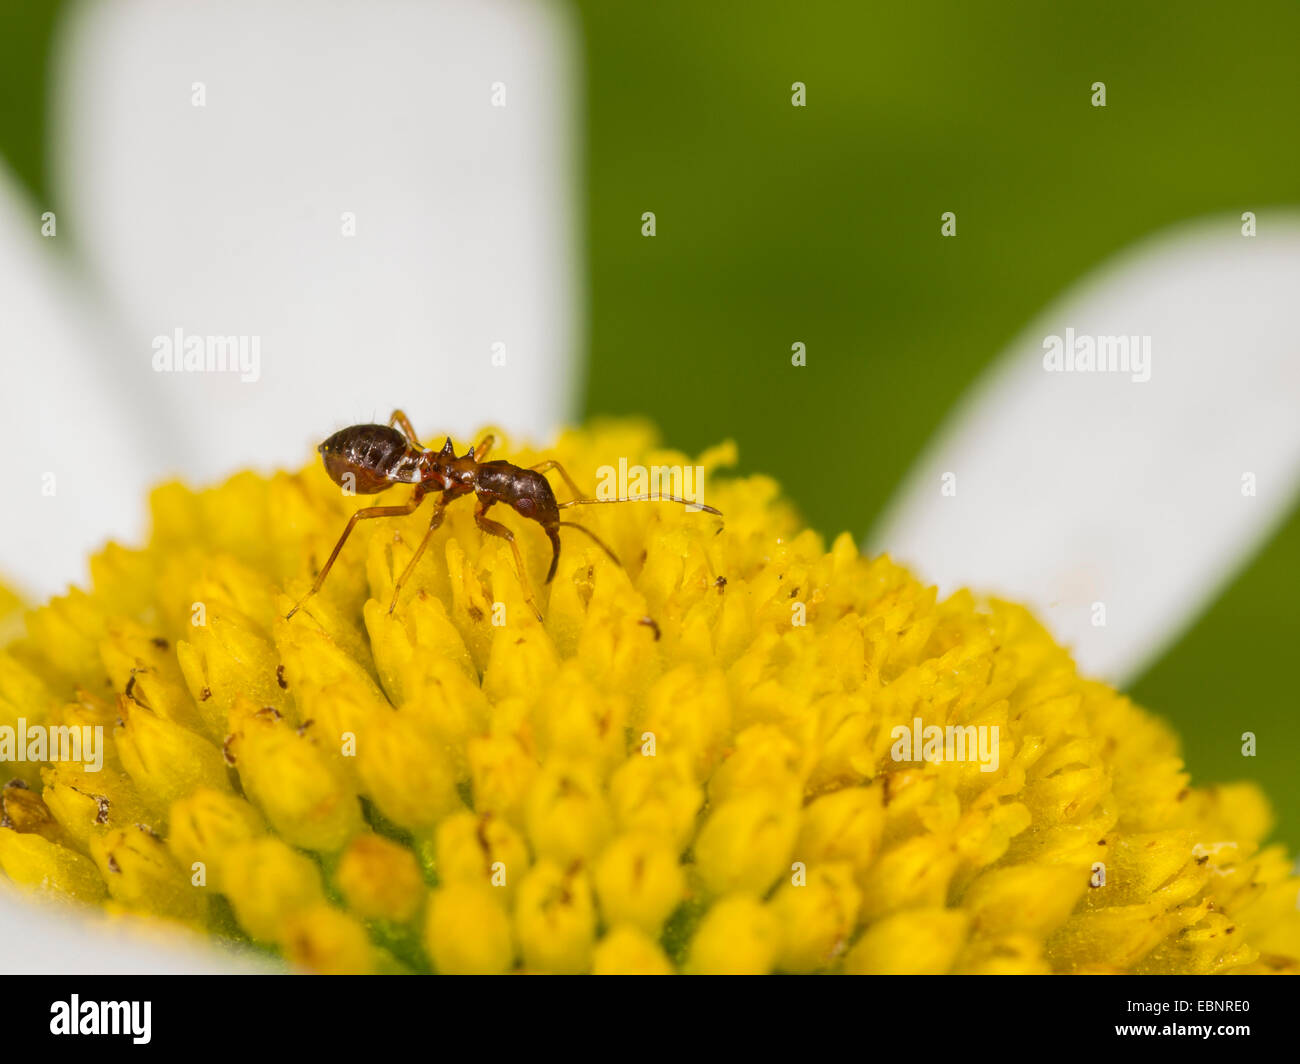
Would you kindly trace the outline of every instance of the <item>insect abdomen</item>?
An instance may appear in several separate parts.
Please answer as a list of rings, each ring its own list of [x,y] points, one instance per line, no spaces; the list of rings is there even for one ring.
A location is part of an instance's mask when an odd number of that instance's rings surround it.
[[[332,435],[318,448],[322,455],[326,471],[335,482],[350,487],[358,494],[372,494],[382,491],[396,483],[410,483],[417,479],[416,457],[412,454],[407,440],[396,428],[376,424],[347,427]],[[354,483],[347,484],[343,478],[350,476]]]

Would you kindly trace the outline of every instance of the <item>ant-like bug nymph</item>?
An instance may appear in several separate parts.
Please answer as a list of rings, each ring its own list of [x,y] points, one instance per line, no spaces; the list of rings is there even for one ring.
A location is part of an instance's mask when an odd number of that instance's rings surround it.
[[[595,499],[585,496],[561,464],[551,459],[526,469],[503,460],[484,461],[495,440],[490,434],[462,456],[456,456],[449,437],[440,451],[422,448],[407,416],[396,409],[387,425],[368,424],[351,426],[335,433],[318,447],[327,473],[336,484],[347,485],[358,494],[377,494],[402,483],[415,485],[411,498],[403,505],[365,507],[354,512],[309,591],[285,616],[290,619],[319,590],[357,522],[368,519],[409,515],[418,509],[425,495],[439,491],[427,531],[395,583],[389,614],[394,610],[401,590],[443,519],[446,504],[463,495],[477,495],[476,523],[483,532],[505,539],[511,547],[523,594],[539,620],[543,619],[531,592],[519,547],[511,530],[486,516],[489,507],[501,501],[523,516],[540,524],[550,539],[553,553],[546,583],[555,577],[560,554],[559,527],[575,528],[591,538],[618,565],[617,555],[593,532],[580,524],[560,519],[559,511],[576,506],[625,502],[666,501],[690,505],[710,514],[722,516],[715,508],[675,496],[643,495],[617,499]],[[576,497],[558,503],[544,472],[556,471]]]

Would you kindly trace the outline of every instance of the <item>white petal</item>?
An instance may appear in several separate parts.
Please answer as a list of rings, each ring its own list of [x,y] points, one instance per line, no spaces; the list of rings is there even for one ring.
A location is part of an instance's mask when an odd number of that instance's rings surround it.
[[[0,974],[209,974],[275,971],[274,967],[257,956],[222,953],[203,940],[187,938],[171,927],[164,930],[130,923],[110,923],[64,905],[40,904],[6,889],[0,892],[0,938],[6,946],[0,953]]]
[[[1014,343],[918,462],[894,505],[870,537],[872,548],[889,552],[947,591],[967,586],[1030,603],[1089,673],[1122,683],[1177,636],[1276,527],[1296,500],[1300,471],[1300,339],[1295,316],[1300,285],[1300,218],[1266,211],[1258,214],[1259,235],[1244,238],[1233,215],[1168,232],[1121,255],[1053,306]],[[1151,337],[1150,379],[1142,384],[1126,373],[1047,372],[1044,339],[1070,328],[1078,335]],[[944,473],[955,473],[957,495],[941,494]],[[1257,495],[1242,493],[1246,474],[1256,478]],[[1097,603],[1104,605],[1104,626],[1095,624]]]
[[[249,463],[265,467],[303,462],[320,439],[345,423],[385,419],[402,405],[422,433],[466,432],[489,420],[516,432],[543,435],[570,412],[579,328],[575,232],[574,52],[570,26],[551,5],[481,2],[291,4],[288,0],[130,0],[82,6],[59,50],[55,169],[69,230],[124,319],[129,346],[114,365],[117,400],[164,426],[171,440],[151,468],[203,481]],[[178,328],[187,336],[258,337],[261,377],[250,384],[237,372],[157,373],[152,369],[155,337],[172,337]],[[492,366],[493,343],[505,344],[506,366]],[[344,211],[355,214],[356,236],[342,235]],[[496,82],[504,84],[506,107],[492,106]],[[201,81],[207,105],[191,105]]]
[[[32,203],[0,163],[0,349],[3,353],[4,386],[0,388],[0,423],[4,428],[4,457],[7,503],[0,532],[0,578],[33,599],[62,591],[69,582],[84,583],[88,576],[86,558],[110,536],[137,538],[142,534],[148,480],[140,470],[149,452],[148,423],[128,399],[121,408],[105,397],[117,395],[119,388],[109,356],[115,351],[116,338],[96,313],[81,284],[56,249],[64,240],[66,218],[55,210],[53,237],[41,237],[42,216],[51,206]]]
[[[107,534],[133,540],[142,535],[146,478],[141,471],[148,453],[147,421],[136,420],[134,409],[117,410],[102,398],[115,392],[110,363],[102,355],[114,350],[114,337],[92,306],[77,278],[56,251],[62,221],[55,211],[55,236],[40,236],[44,208],[28,200],[8,171],[0,164],[0,351],[4,351],[4,387],[0,387],[0,424],[4,425],[7,504],[0,532],[0,578],[35,599],[59,591],[69,579],[84,583],[88,577],[86,559]],[[197,943],[185,949],[160,946],[135,934],[132,929],[92,923],[66,907],[40,907],[8,888],[0,891],[0,973],[96,973],[246,970],[253,961],[223,955]]]

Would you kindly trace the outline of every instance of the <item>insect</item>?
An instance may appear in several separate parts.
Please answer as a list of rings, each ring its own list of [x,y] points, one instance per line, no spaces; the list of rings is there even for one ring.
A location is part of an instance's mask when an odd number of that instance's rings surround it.
[[[369,424],[355,425],[336,432],[318,447],[328,476],[339,486],[347,485],[358,494],[376,494],[400,484],[414,484],[414,491],[406,504],[363,508],[354,512],[310,589],[285,617],[289,619],[320,589],[353,529],[361,520],[414,514],[427,494],[439,492],[426,532],[395,584],[389,612],[394,611],[402,585],[407,581],[443,518],[446,504],[464,495],[477,495],[476,523],[483,532],[506,540],[511,548],[524,597],[540,621],[542,617],[531,591],[519,549],[512,530],[485,515],[498,502],[506,503],[520,515],[541,525],[553,545],[547,584],[555,577],[561,550],[560,527],[574,528],[591,538],[616,564],[621,564],[612,549],[586,526],[560,519],[560,511],[577,506],[624,502],[667,501],[691,505],[712,515],[723,516],[715,508],[670,495],[640,495],[617,499],[587,498],[560,463],[551,459],[526,469],[503,460],[485,461],[495,441],[490,434],[462,455],[456,456],[449,436],[440,451],[422,448],[407,415],[395,409],[387,425]],[[544,473],[555,470],[576,497],[559,503]]]

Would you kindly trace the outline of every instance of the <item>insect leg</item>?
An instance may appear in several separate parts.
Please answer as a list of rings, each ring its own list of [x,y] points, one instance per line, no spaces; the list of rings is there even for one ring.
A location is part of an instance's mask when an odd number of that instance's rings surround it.
[[[544,473],[552,469],[557,471],[578,500],[588,500],[588,496],[579,488],[573,479],[559,462],[555,460],[548,460],[531,467],[533,471]]]
[[[408,503],[401,505],[363,508],[353,513],[329,557],[317,576],[311,588],[288,613],[285,619],[290,619],[304,605],[306,601],[318,592],[351,532],[359,521],[384,517],[405,516],[414,512],[419,506],[423,496],[418,490]]]
[[[611,559],[615,564],[621,567],[621,563],[618,557],[606,543],[592,531],[584,526],[571,521],[559,521],[558,524],[565,527],[570,527],[581,531],[593,540]]]
[[[482,462],[493,446],[495,442],[495,437],[491,433],[482,439],[472,450],[474,456],[477,461]]]
[[[409,578],[415,567],[421,557],[434,533],[440,526],[444,517],[444,510],[447,500],[445,495],[435,503],[428,528],[410,559],[395,583],[393,594],[388,613],[391,615],[394,611],[401,588]]]
[[[505,526],[486,517],[485,512],[494,500],[487,502],[480,500],[475,515],[475,522],[481,530],[491,535],[505,539],[509,544],[514,555],[518,577],[526,600],[540,621],[544,620],[534,598],[527,577],[522,557],[512,531]]]
[[[402,410],[398,409],[393,411],[389,421],[389,427],[397,425],[414,447],[420,448],[419,439],[413,427],[406,414]]]

